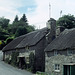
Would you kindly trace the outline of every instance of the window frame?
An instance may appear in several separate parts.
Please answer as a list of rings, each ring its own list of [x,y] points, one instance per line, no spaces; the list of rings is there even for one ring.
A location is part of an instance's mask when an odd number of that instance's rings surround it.
[[[55,64],[54,67],[54,69],[56,72],[60,72],[60,64]]]
[[[54,50],[54,56],[57,56],[58,55],[58,51],[56,50]]]
[[[69,49],[67,51],[67,55],[72,55],[73,54],[73,50]]]
[[[27,64],[29,64],[29,56],[26,56],[25,59]]]

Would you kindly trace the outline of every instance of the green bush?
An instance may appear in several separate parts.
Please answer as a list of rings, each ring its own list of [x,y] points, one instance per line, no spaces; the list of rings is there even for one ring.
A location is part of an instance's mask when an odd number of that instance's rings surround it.
[[[16,66],[18,66],[17,58],[19,54],[19,52],[13,52],[11,56],[11,65]]]
[[[35,72],[35,56],[33,52],[31,52],[29,56],[29,65],[32,72]]]
[[[6,58],[5,61],[7,63],[9,63],[9,58]]]

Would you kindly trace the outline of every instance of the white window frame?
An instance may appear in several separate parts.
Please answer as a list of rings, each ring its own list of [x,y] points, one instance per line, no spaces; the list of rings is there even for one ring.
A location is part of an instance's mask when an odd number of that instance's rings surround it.
[[[71,50],[67,50],[67,55],[72,55],[73,53],[73,51]]]
[[[25,59],[27,64],[29,64],[29,56],[26,56]]]
[[[54,69],[56,72],[60,72],[60,64],[55,64],[54,67]]]

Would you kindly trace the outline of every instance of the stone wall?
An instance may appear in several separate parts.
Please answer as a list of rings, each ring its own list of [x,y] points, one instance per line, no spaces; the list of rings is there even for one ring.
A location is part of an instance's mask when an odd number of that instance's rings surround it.
[[[49,56],[48,52],[45,52],[45,72],[52,73],[55,75],[63,75],[63,65],[70,63],[75,63],[75,54],[69,55],[70,56],[63,54],[64,55],[59,54],[56,56],[51,55],[53,56]],[[61,69],[59,71],[55,71],[54,66],[55,64],[59,64],[61,66],[59,68]],[[66,50],[66,52],[67,52],[67,51]]]
[[[4,52],[3,56],[3,60],[9,59],[10,60],[11,60],[11,56],[12,52],[16,51],[15,50],[12,50]]]

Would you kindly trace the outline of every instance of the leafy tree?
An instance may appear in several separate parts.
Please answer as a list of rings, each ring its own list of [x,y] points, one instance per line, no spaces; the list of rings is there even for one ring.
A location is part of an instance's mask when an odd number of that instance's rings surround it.
[[[6,29],[8,26],[10,20],[3,17],[1,17],[0,20],[0,26],[4,29]]]
[[[6,44],[10,43],[14,38],[15,37],[8,37],[6,40]]]
[[[1,46],[2,42],[0,39],[0,44]]]
[[[10,26],[9,25],[8,32],[13,35],[14,34],[16,33],[17,29],[21,27],[25,27],[25,23],[20,21],[19,22],[15,22],[11,25]]]
[[[27,29],[25,28],[27,27],[19,27],[16,32],[15,35],[15,37],[17,37],[28,33]]]
[[[22,17],[19,21],[18,18],[17,14],[14,20],[12,25],[10,26],[9,27],[8,31],[12,33],[10,34],[16,34],[17,30],[19,30],[23,28],[24,26],[24,29],[27,25],[28,27],[27,19],[25,15],[24,13]],[[20,27],[21,27],[21,28],[20,29]]]
[[[4,41],[2,40],[0,40],[0,50],[6,45]]]
[[[29,32],[35,31],[35,27],[30,25],[29,25],[26,27],[28,31]]]
[[[72,15],[65,15],[61,17],[57,20],[57,26],[64,26],[64,27],[69,29],[74,28],[75,28],[75,17]]]
[[[5,39],[9,37],[9,35],[6,31],[2,30],[0,30],[0,40],[7,40]]]
[[[11,21],[9,19],[2,17],[0,17],[0,38],[1,42],[2,40],[6,43],[4,45],[3,43],[0,45],[0,49],[2,49],[2,47],[6,44],[7,44],[15,38],[16,37],[23,35],[35,30],[34,26],[31,26],[29,25],[25,14],[24,13],[20,20],[18,20],[18,15],[16,15],[12,24],[8,23]],[[15,37],[13,38],[10,37]]]
[[[32,26],[28,25],[26,15],[24,13],[22,17],[18,22],[13,22],[13,23],[10,28],[9,31],[9,32],[13,32],[10,34],[15,34],[15,38],[16,37],[29,33],[28,32],[34,31],[36,29]]]

